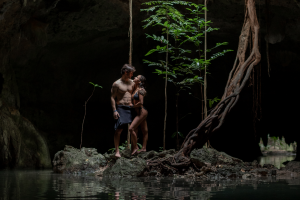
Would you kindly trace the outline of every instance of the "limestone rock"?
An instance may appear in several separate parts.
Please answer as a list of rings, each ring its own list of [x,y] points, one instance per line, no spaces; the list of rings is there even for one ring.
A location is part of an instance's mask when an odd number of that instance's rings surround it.
[[[245,174],[241,177],[244,179],[246,179],[251,178],[251,174]]]
[[[259,168],[252,170],[251,173],[256,173],[258,175],[263,176],[267,176],[269,171],[269,170],[262,168]]]
[[[159,157],[166,157],[167,154],[170,154],[171,155],[175,153],[175,150],[173,149],[169,149],[171,150],[166,150],[159,153],[158,154]]]
[[[138,154],[138,157],[145,159],[145,160],[150,159],[158,155],[159,154],[155,151],[152,150],[148,152],[143,152]]]
[[[81,148],[81,150],[75,148],[70,146],[66,145],[64,149],[64,150],[57,152],[54,157],[53,162],[53,171],[59,173],[93,173],[98,170],[101,167],[107,166],[107,162],[104,156],[98,153],[96,149],[92,148]]]
[[[121,151],[120,152],[121,157],[130,158],[131,156],[131,150],[126,148],[127,149],[125,149]]]
[[[195,149],[191,152],[190,157],[191,157],[191,161],[198,167],[213,165],[230,165],[243,164],[243,161],[239,159],[232,157],[228,155],[223,152],[218,152],[217,150],[209,148],[203,148],[199,149]]]
[[[47,143],[45,139],[42,135],[34,126],[30,121],[25,118],[21,116],[18,110],[14,108],[9,106],[5,103],[0,109],[0,154],[2,159],[0,161],[0,167],[6,168],[7,167],[17,167],[21,168],[25,167],[40,168],[51,168],[51,161]]]
[[[118,159],[114,165],[108,168],[104,171],[103,176],[121,176],[123,177],[128,176],[132,176],[134,177],[143,175],[144,172],[147,167],[147,164],[145,160],[141,158],[125,159],[127,158],[122,157]]]
[[[300,173],[300,162],[298,161],[291,161],[285,166],[285,170],[288,171],[290,171]]]

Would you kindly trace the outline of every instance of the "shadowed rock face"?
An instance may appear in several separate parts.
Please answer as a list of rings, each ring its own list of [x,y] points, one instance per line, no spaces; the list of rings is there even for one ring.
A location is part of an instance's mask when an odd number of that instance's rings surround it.
[[[82,106],[91,93],[93,87],[87,83],[93,82],[103,86],[103,90],[97,90],[87,106],[87,117],[84,129],[83,146],[96,147],[102,153],[113,146],[113,123],[109,99],[111,84],[119,78],[121,66],[128,61],[128,28],[129,24],[128,1],[118,0],[100,0],[77,1],[65,0],[55,1],[45,0],[27,1],[26,5],[20,1],[0,0],[1,9],[0,20],[0,62],[0,71],[4,80],[2,88],[0,75],[0,99],[1,119],[4,125],[0,129],[7,139],[0,141],[0,147],[6,140],[11,142],[5,150],[1,150],[4,156],[1,166],[18,166],[20,152],[26,152],[17,140],[29,129],[39,138],[45,138],[48,145],[40,139],[36,139],[40,149],[49,149],[51,157],[66,144],[78,147],[80,143],[79,134],[84,110]],[[292,93],[295,88],[288,86],[295,85],[299,68],[295,67],[299,60],[300,9],[294,0],[273,0],[270,5],[270,30],[269,39],[274,45],[270,44],[270,60],[272,68],[272,79],[267,76],[265,46],[266,26],[264,1],[256,2],[261,29],[261,43],[264,96],[265,102],[263,106],[264,118],[259,126],[258,134],[274,133],[274,135],[286,134],[287,142],[293,142],[298,136],[286,128],[285,124],[295,124],[287,119],[282,123],[278,122],[278,116],[288,116],[291,109],[273,109],[284,102],[278,96],[276,82],[271,81],[278,80],[287,85],[283,87],[287,93]],[[133,4],[133,28],[134,32],[133,63],[137,70],[136,74],[144,74],[149,82],[147,101],[150,112],[148,117],[149,133],[149,149],[157,149],[162,145],[157,138],[162,138],[164,107],[164,92],[162,88],[164,81],[153,74],[154,68],[145,66],[142,61],[147,51],[157,45],[145,38],[142,22],[148,15],[139,11],[144,0],[135,0]],[[252,100],[252,88],[243,93],[237,108],[227,120],[225,125],[211,140],[213,146],[219,150],[227,152],[235,157],[253,159],[260,153],[253,135],[251,112]],[[209,2],[208,18],[213,22],[212,26],[221,29],[209,34],[208,41],[209,46],[218,42],[229,42],[228,49],[236,49],[244,15],[244,0],[215,0]],[[235,57],[234,52],[214,63],[208,81],[209,87],[209,98],[220,97],[222,93]],[[201,112],[198,100],[183,95],[179,97],[180,107],[184,112],[193,114],[182,120],[180,126],[181,132],[187,133],[201,122],[197,113]],[[175,123],[174,94],[174,89],[169,86],[169,106],[168,123]],[[175,130],[175,126],[168,126],[167,135],[171,135]],[[170,139],[167,143],[168,148],[174,148],[175,142]],[[23,160],[32,159],[27,152]],[[280,16],[280,24],[273,23]],[[271,127],[275,122],[279,127]],[[202,0],[192,2],[203,3]],[[158,56],[150,59],[160,59]],[[30,163],[40,163],[34,160]],[[28,125],[22,125],[23,121]]]
[[[298,161],[290,161],[285,167],[284,169],[288,171],[300,173],[300,162]]]
[[[233,165],[242,164],[243,162],[242,160],[235,158],[232,157],[228,155],[223,152],[218,152],[217,150],[208,148],[204,148],[200,149],[196,149],[192,151],[190,157],[191,157],[191,161],[198,167],[201,167],[209,165]]]
[[[146,160],[139,158],[127,159],[122,157],[118,159],[114,165],[108,168],[103,172],[103,176],[122,177],[130,176],[135,177],[143,175],[143,172],[146,170],[147,166]]]
[[[63,150],[56,153],[53,160],[53,171],[57,173],[72,174],[82,174],[93,173],[98,170],[101,166],[102,167],[106,166],[107,162],[103,155],[99,154],[96,149],[92,148],[81,148],[81,150],[75,148],[67,145],[66,146]]]

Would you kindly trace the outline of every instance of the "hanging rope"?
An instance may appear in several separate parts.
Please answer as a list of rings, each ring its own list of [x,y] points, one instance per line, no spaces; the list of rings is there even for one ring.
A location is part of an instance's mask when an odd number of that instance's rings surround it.
[[[130,21],[129,33],[130,41],[129,56],[129,64],[132,65],[132,53],[133,49],[132,44],[133,43],[132,38],[132,32],[133,34],[132,27],[132,0],[129,0]],[[128,127],[127,142],[127,148],[130,149],[130,135],[129,126],[130,126],[128,123]]]
[[[267,58],[268,70],[268,74],[270,78],[270,72],[271,70],[269,58],[269,0],[265,0],[266,10],[266,33],[267,37],[265,38],[267,38],[266,43],[266,50]]]
[[[207,76],[206,78],[207,65],[205,65],[204,80],[204,120],[207,116]],[[207,58],[207,34],[206,29],[207,31],[207,26],[205,22],[205,47],[204,46],[205,50],[204,52],[205,54],[205,62]],[[207,9],[205,11],[205,21],[206,23],[207,21]],[[207,0],[205,0],[205,7],[207,8]]]

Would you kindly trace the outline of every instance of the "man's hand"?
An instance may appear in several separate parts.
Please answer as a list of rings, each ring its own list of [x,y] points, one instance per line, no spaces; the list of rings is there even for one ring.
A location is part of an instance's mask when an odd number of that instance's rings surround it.
[[[120,116],[118,112],[116,110],[113,114],[114,119],[118,119]]]

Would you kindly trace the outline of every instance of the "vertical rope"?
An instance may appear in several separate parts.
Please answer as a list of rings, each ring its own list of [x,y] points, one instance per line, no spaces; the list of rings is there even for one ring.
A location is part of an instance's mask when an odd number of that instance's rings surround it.
[[[266,47],[267,61],[268,67],[268,74],[270,78],[270,72],[271,70],[269,58],[269,0],[265,0],[266,10],[266,33],[267,31],[266,36],[267,34]]]
[[[166,60],[166,69],[165,84],[165,115],[164,122],[163,143],[163,150],[165,150],[165,140],[166,136],[165,135],[166,131],[166,127],[167,111],[167,77],[168,61],[168,42],[167,44]],[[166,31],[167,37],[167,41],[169,41],[169,37],[168,28],[167,26],[167,33]],[[168,16],[167,12],[166,13],[167,20],[169,25],[169,23],[168,17],[167,14]]]
[[[208,118],[207,117],[207,78],[206,74],[207,70],[207,65],[205,65],[204,76],[204,119]],[[205,9],[206,7],[205,12],[205,41],[204,50],[205,62],[207,58],[207,31],[206,33],[207,27],[206,23],[207,21],[207,0],[205,0]],[[209,143],[209,139],[205,145],[206,147],[210,146]]]
[[[133,48],[132,43],[133,45],[132,36],[132,32],[133,34],[132,27],[132,0],[129,0],[129,4],[130,18],[130,24],[129,31],[130,35],[129,33],[130,41],[129,56],[129,64],[132,65],[132,54]],[[127,148],[130,149],[130,135],[129,126],[130,126],[128,123],[128,127],[127,142]]]
[[[206,74],[207,70],[207,65],[205,65],[204,80],[204,114],[205,114],[204,118],[208,117],[207,116],[207,78]],[[205,22],[205,51],[204,50],[205,56],[205,62],[207,58],[207,34],[206,29],[207,31],[207,26]],[[205,21],[206,23],[207,21],[207,10],[205,10]],[[205,0],[205,6],[207,9],[207,0]]]

